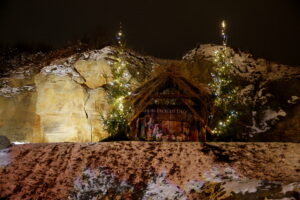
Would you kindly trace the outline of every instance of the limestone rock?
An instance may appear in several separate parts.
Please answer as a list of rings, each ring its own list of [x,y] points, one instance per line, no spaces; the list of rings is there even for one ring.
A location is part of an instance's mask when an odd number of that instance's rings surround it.
[[[102,121],[102,117],[106,115],[108,110],[109,110],[109,106],[106,99],[106,93],[104,89],[102,88],[97,88],[99,89],[90,90],[88,93],[88,100],[86,101],[85,108],[92,131],[92,141],[98,141],[107,137],[108,137],[108,134],[104,129]]]
[[[8,148],[10,145],[11,147],[11,144],[8,138],[5,136],[0,135],[0,150]]]
[[[36,142],[57,142],[72,141],[76,142],[95,141],[105,138],[107,134],[103,129],[101,122],[101,115],[104,115],[109,107],[105,98],[106,94],[102,86],[113,80],[111,70],[106,60],[113,61],[120,58],[115,47],[107,47],[102,49],[77,53],[67,57],[60,55],[43,62],[29,63],[25,65],[20,62],[12,62],[15,68],[6,73],[4,77],[0,77],[0,134],[6,136],[13,142],[17,141]],[[262,59],[255,59],[249,54],[241,52],[235,52],[233,59],[236,68],[233,72],[241,78],[245,87],[242,91],[249,91],[239,96],[244,97],[243,102],[250,102],[252,108],[260,108],[254,112],[249,112],[245,129],[251,131],[250,138],[246,136],[246,140],[261,141],[277,141],[300,142],[299,88],[300,72],[298,67],[291,67],[275,63],[270,63]],[[210,74],[213,67],[212,61],[215,50],[221,46],[205,45],[190,52],[184,59],[186,64],[181,66],[180,71],[192,80],[206,83],[210,81]],[[130,81],[132,88],[138,87],[145,79],[149,78],[154,66],[170,64],[170,60],[159,61],[159,59],[140,55],[127,49],[121,57],[128,63],[128,71],[132,77]],[[268,111],[278,112],[282,110],[286,115],[277,116],[273,119],[266,121],[261,121],[262,115]]]
[[[41,127],[44,137],[44,142],[51,142],[80,141],[85,142],[90,141],[90,132],[91,128],[88,121],[87,116],[84,110],[84,107],[87,96],[84,88],[75,82],[68,76],[63,77],[52,75],[46,75],[38,74],[35,78],[37,95],[36,112],[40,117]]]
[[[242,52],[238,52],[229,47],[227,50],[228,55],[230,55],[233,66],[231,72],[241,87],[238,91],[238,101],[245,104],[244,112],[242,117],[236,128],[243,131],[239,133],[232,134],[229,140],[262,141],[276,141],[299,142],[299,126],[300,116],[294,111],[299,105],[300,101],[298,100],[300,91],[300,68],[268,61],[261,58],[256,58],[249,53]],[[185,74],[192,78],[196,74],[195,80],[210,82],[206,77],[211,77],[211,73],[214,65],[215,52],[223,48],[222,46],[206,44],[208,45],[201,45],[187,53],[183,58],[189,65]],[[201,72],[202,75],[195,73],[196,71]],[[194,73],[195,66],[196,69]]]
[[[98,87],[100,87],[106,84],[112,80],[112,75],[110,67],[107,62],[104,59],[96,61],[92,60],[81,60],[77,61],[74,65],[75,68],[79,73],[85,80],[85,82],[84,82],[89,88],[94,89]]]
[[[47,63],[36,64],[30,63],[27,66],[17,65],[2,77],[0,77],[0,134],[6,136],[13,142],[83,142],[98,141],[106,137],[107,133],[103,129],[101,122],[101,115],[105,115],[106,110],[108,109],[105,97],[106,95],[104,89],[100,87],[112,80],[112,76],[110,68],[106,61],[107,56],[113,56],[113,48],[108,47],[101,50],[89,51],[78,54],[75,53],[68,57],[51,58]]]
[[[21,78],[20,75],[15,77],[13,73],[10,77],[0,79],[0,134],[8,137],[12,141],[16,141],[23,142],[21,141],[41,142],[41,135],[39,121],[39,117],[36,113],[36,95],[33,77],[30,76],[25,78]]]

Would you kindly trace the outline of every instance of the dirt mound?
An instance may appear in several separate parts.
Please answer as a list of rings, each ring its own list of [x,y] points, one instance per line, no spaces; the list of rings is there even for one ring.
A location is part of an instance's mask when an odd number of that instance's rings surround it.
[[[196,143],[172,143],[138,142],[109,142],[105,143],[64,143],[15,145],[6,152],[7,163],[0,172],[0,199],[99,199],[105,198],[110,199],[147,199],[151,198],[158,199],[196,199],[213,187],[218,192],[228,195],[239,194],[239,199],[244,199],[240,195],[254,194],[269,188],[277,188],[278,197],[287,197],[300,194],[294,191],[300,184],[295,182],[300,181],[300,144],[284,143],[210,143],[206,144]],[[274,191],[267,194],[274,197]],[[266,192],[258,193],[267,196]],[[295,193],[288,193],[291,189]]]

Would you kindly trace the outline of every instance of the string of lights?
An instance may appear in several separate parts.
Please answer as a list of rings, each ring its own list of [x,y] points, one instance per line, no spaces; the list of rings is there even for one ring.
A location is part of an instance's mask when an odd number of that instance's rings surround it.
[[[120,22],[119,29],[116,35],[116,39],[118,44],[120,47],[124,47],[124,40],[125,36],[123,32],[123,29],[122,22]]]
[[[225,46],[227,46],[227,42],[226,27],[226,23],[224,19],[221,23],[221,33],[223,46],[227,47]]]
[[[129,113],[124,100],[126,96],[130,95],[131,88],[130,83],[131,76],[129,72],[127,67],[128,63],[124,57],[124,51],[125,43],[123,29],[121,22],[118,32],[116,34],[116,38],[118,46],[117,47],[117,54],[114,58],[113,61],[109,61],[113,77],[113,81],[109,83],[108,90],[108,99],[111,106],[110,112],[104,120],[104,124],[106,129],[111,135],[115,135],[126,131],[127,125],[127,118]]]
[[[226,23],[224,19],[221,23],[221,35],[223,47],[215,51],[215,56],[214,60],[215,66],[214,71],[211,75],[213,81],[209,84],[215,96],[215,105],[217,109],[217,112],[215,117],[219,120],[214,129],[213,128],[213,133],[218,134],[216,135],[224,134],[228,128],[233,122],[237,118],[238,114],[233,108],[236,101],[237,89],[234,83],[230,72],[233,65],[231,58],[227,50],[227,44]]]

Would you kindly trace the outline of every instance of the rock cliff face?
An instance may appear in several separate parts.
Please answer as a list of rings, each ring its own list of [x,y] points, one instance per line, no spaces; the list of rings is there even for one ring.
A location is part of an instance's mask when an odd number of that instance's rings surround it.
[[[39,142],[66,142],[74,141],[78,142],[97,141],[108,136],[102,126],[101,117],[109,110],[109,106],[106,100],[106,92],[103,87],[112,80],[112,75],[110,66],[108,60],[113,60],[116,55],[116,50],[112,47],[107,47],[101,50],[95,50],[73,55],[67,58],[53,59],[50,64],[37,66],[35,65],[19,67],[11,71],[5,76],[0,79],[0,135],[5,135],[12,141]],[[138,65],[135,61],[139,57],[126,54],[126,58],[131,64],[133,68]]]
[[[249,110],[244,110],[248,117],[243,122],[243,129],[240,134],[239,138],[248,141],[279,141],[300,142],[300,117],[298,112],[300,104],[300,68],[271,62],[261,58],[254,58],[251,54],[227,48],[227,53],[231,56],[232,62],[234,66],[231,72],[238,80],[240,88],[238,92],[238,99],[241,104],[246,104]],[[201,45],[187,53],[183,58],[189,65],[196,69],[192,73],[200,81],[209,82],[213,64],[214,54],[223,46],[209,45]],[[197,69],[202,73],[202,74],[197,73]]]
[[[60,199],[121,199],[136,200],[165,199],[192,200],[196,199],[207,200],[256,200],[275,199],[296,200],[300,198],[300,144],[292,143],[191,143],[128,142],[113,142],[111,143],[69,143],[16,145],[7,149],[0,150],[0,199]]]
[[[26,66],[20,66],[11,70],[4,76],[0,78],[0,135],[6,135],[11,141],[44,142],[59,142],[74,141],[78,142],[97,141],[104,138],[108,135],[103,128],[100,115],[105,115],[109,109],[106,97],[105,85],[112,81],[112,75],[110,62],[119,58],[114,47],[106,47],[100,50],[87,51],[82,53],[76,53],[70,56],[50,60],[46,63],[37,64],[26,62]],[[263,59],[255,59],[250,53],[238,52],[228,48],[235,66],[232,72],[241,79],[240,101],[249,104],[249,115],[244,127],[245,131],[240,133],[241,137],[254,141],[287,141],[300,142],[300,117],[298,112],[300,103],[300,68],[287,66],[267,61]],[[214,45],[202,45],[184,55],[183,61],[161,60],[138,55],[137,53],[126,50],[123,57],[129,65],[129,72],[136,86],[150,77],[153,69],[159,64],[164,66],[174,62],[178,70],[195,81],[207,83],[211,80],[210,75],[213,65],[214,52],[222,47]],[[17,66],[19,62],[10,62]],[[36,56],[43,57],[43,55]]]

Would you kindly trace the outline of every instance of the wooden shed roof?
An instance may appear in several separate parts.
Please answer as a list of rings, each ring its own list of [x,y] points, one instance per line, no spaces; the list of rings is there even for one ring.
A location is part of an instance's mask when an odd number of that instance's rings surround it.
[[[162,72],[139,87],[133,91],[131,95],[127,99],[130,103],[135,111],[133,116],[129,122],[130,124],[145,110],[147,106],[151,104],[155,98],[177,98],[181,100],[183,104],[187,106],[192,113],[195,119],[199,121],[203,125],[207,125],[207,120],[209,115],[212,111],[212,102],[211,93],[207,86],[199,83],[197,84],[194,83],[178,73],[172,72]],[[178,89],[177,93],[170,96],[169,94],[160,94],[157,92],[170,87],[170,83]],[[193,106],[196,104],[198,107]]]

